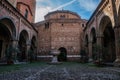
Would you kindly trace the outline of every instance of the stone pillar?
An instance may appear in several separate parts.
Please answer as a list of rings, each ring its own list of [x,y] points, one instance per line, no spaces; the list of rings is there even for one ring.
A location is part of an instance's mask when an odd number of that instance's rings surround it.
[[[18,40],[12,40],[11,43],[12,43],[13,51],[12,56],[13,54],[14,60],[16,63],[17,61],[17,52],[18,54],[17,50],[19,50],[18,47]]]
[[[114,28],[115,36],[115,42],[116,52],[116,56],[115,65],[120,65],[120,49],[119,51],[120,47],[120,34],[119,29],[120,27],[116,27]]]
[[[89,49],[89,62],[92,62],[93,61],[92,56],[92,41],[89,41],[88,47]]]
[[[37,60],[37,48],[36,46],[34,52],[35,56],[35,60]]]
[[[100,60],[102,59],[102,50],[103,44],[102,46],[103,42],[104,41],[102,41],[104,36],[102,35],[104,34],[99,34],[96,36],[97,40],[97,45],[96,46],[98,50],[98,55],[97,59]]]
[[[12,45],[13,47],[17,47],[18,43],[18,40],[12,40]]]
[[[29,60],[29,56],[28,56],[31,45],[30,43],[27,43],[27,49],[26,54],[27,62]]]
[[[7,47],[8,43],[7,41],[3,41],[2,47],[1,58],[5,57],[6,50],[8,46]]]

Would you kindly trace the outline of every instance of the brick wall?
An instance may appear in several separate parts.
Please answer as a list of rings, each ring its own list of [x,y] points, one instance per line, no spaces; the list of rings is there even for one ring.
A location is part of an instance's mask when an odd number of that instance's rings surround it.
[[[16,2],[19,2],[24,3],[24,4],[20,4],[20,11],[23,15],[23,17],[27,8],[28,11],[28,19],[30,22],[34,22],[35,18],[35,10],[36,4],[36,0],[19,0]],[[27,5],[23,5],[25,4],[26,4]],[[32,13],[32,14],[31,15],[31,13]]]
[[[59,49],[59,48],[63,47],[67,50],[67,54],[68,56],[75,55],[79,55],[80,53],[82,42],[81,38],[83,31],[83,29],[82,24],[86,24],[86,21],[81,19],[77,14],[71,12],[65,11],[57,11],[50,13],[45,16],[45,21],[41,22],[40,22],[36,24],[38,29],[37,28],[38,32],[38,36],[39,40],[38,38],[39,55],[49,55],[49,50],[50,52],[51,48]],[[68,58],[68,60],[75,60],[75,59],[78,60],[78,56],[77,58],[75,56],[75,58],[69,57],[71,58]],[[65,15],[65,17],[62,17],[61,19],[61,15]]]

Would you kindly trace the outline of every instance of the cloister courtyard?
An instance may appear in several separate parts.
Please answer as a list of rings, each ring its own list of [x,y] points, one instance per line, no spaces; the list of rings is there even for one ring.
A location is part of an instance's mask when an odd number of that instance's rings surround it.
[[[87,63],[71,62],[63,62],[62,64],[56,65],[51,65],[46,62],[35,62],[33,63],[17,64],[5,66],[0,66],[0,80],[120,80],[120,68],[114,67],[98,67],[91,63]]]
[[[0,0],[0,80],[120,80],[120,0],[63,0],[5,0]],[[93,9],[87,5],[92,5],[94,9],[91,11]],[[84,2],[83,7],[80,5],[82,5],[80,1]],[[87,8],[84,8],[84,6],[88,6]],[[92,4],[95,3],[96,7]],[[83,16],[88,17],[88,18],[84,18]],[[63,8],[66,6],[69,8]],[[85,15],[80,14],[81,12]],[[61,4],[58,6],[59,2]],[[45,11],[42,15],[41,13]],[[35,20],[38,18],[38,21]],[[39,12],[39,14],[35,13]],[[90,15],[89,18],[88,13]],[[44,16],[43,18],[40,16]]]

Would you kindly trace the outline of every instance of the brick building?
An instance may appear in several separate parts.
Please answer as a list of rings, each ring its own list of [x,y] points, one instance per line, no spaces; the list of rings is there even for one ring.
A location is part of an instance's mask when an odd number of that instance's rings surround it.
[[[89,59],[89,61],[92,61],[101,60],[105,62],[111,62],[120,65],[120,49],[119,51],[120,45],[120,21],[120,1],[118,0],[102,0],[95,11],[92,15],[88,22],[86,20],[80,18],[76,13],[69,11],[64,10],[60,10],[48,13],[45,17],[45,21],[39,22],[34,25],[31,23],[34,23],[35,14],[35,10],[36,0],[0,0],[0,60],[1,60],[7,55],[5,55],[7,48],[11,45],[14,47],[18,47],[20,50],[19,55],[17,54],[18,57],[20,57],[20,61],[23,61],[27,59],[28,51],[28,50],[32,50],[36,56],[38,54],[38,58],[43,60],[43,59],[47,60],[47,59],[51,58],[49,51],[52,49],[56,49],[60,50],[62,54],[60,54],[65,56],[61,58],[58,59],[63,60],[78,60],[80,57],[80,50],[85,49],[86,53],[88,53]],[[97,49],[97,53],[95,53],[96,48]],[[16,55],[14,52],[12,55]]]
[[[32,24],[34,22],[35,14],[35,6],[36,0],[0,0],[0,60],[3,60],[5,57],[6,56],[6,52],[11,46],[15,48],[18,47],[20,51],[19,52],[18,54],[14,53],[11,55],[16,56],[20,57],[19,58],[19,61],[23,61],[27,60],[28,52],[28,50],[32,49],[35,54],[37,50],[36,42],[37,44],[37,31]]]
[[[48,13],[45,17],[45,20],[41,22],[36,23],[36,27],[38,31],[38,46],[39,50],[38,57],[40,59],[47,59],[47,57],[50,58],[49,53],[49,52],[51,49],[55,49],[60,50],[62,54],[59,54],[61,55],[63,54],[64,55],[64,59],[63,60],[65,59],[70,60],[78,60],[80,57],[80,52],[82,45],[82,39],[81,39],[82,37],[83,29],[85,26],[87,21],[82,19],[81,19],[79,15],[73,12],[65,10],[59,10],[57,11],[52,12]],[[65,53],[62,53],[63,52]]]
[[[92,61],[100,60],[106,63],[106,62],[109,63],[114,63],[116,65],[120,65],[120,44],[119,46],[120,42],[119,43],[120,39],[120,0],[101,0],[101,1],[97,8],[94,12],[89,20],[85,29],[84,30],[84,47],[87,53],[89,53],[89,60]],[[96,51],[97,48],[97,53],[95,53]]]

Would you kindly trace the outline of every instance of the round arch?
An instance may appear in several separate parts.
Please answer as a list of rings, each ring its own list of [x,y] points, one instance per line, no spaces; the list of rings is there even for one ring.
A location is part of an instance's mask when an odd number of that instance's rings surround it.
[[[93,44],[96,43],[96,31],[94,27],[93,27],[90,32],[90,42],[91,40]]]
[[[3,17],[1,18],[0,19],[0,23],[3,24],[9,29],[10,33],[11,34],[13,39],[16,39],[16,27],[14,22],[11,18],[7,17]]]
[[[18,55],[19,61],[23,61],[27,59],[27,44],[29,40],[29,36],[27,31],[26,30],[22,30],[20,33],[19,38],[18,45],[20,52]]]
[[[31,49],[34,50],[37,46],[37,42],[36,44],[37,41],[35,40],[37,40],[35,36],[33,36],[31,40]]]
[[[0,18],[0,58],[3,59],[1,58],[5,57],[5,52],[11,43],[11,40],[14,40],[16,37],[16,29],[14,24],[12,20],[8,18]]]
[[[92,43],[92,59],[95,60],[97,59],[97,55],[95,51],[95,49],[97,41],[96,36],[96,31],[94,27],[91,29],[90,36],[90,40]]]
[[[115,35],[114,30],[112,26],[112,22],[110,18],[108,17],[110,16],[105,16],[101,19],[99,27],[100,32],[99,33],[100,35],[101,33],[103,37],[102,40],[101,45],[102,43],[102,59],[106,62],[114,62],[116,58],[115,49]]]
[[[61,61],[67,61],[67,49],[63,47],[60,47],[58,50],[60,51],[60,55],[58,55],[58,60]]]
[[[100,21],[99,26],[99,33],[102,34],[105,29],[107,24],[110,23],[112,23],[110,17],[108,16],[103,16]],[[111,26],[112,26],[112,25],[111,24]]]

